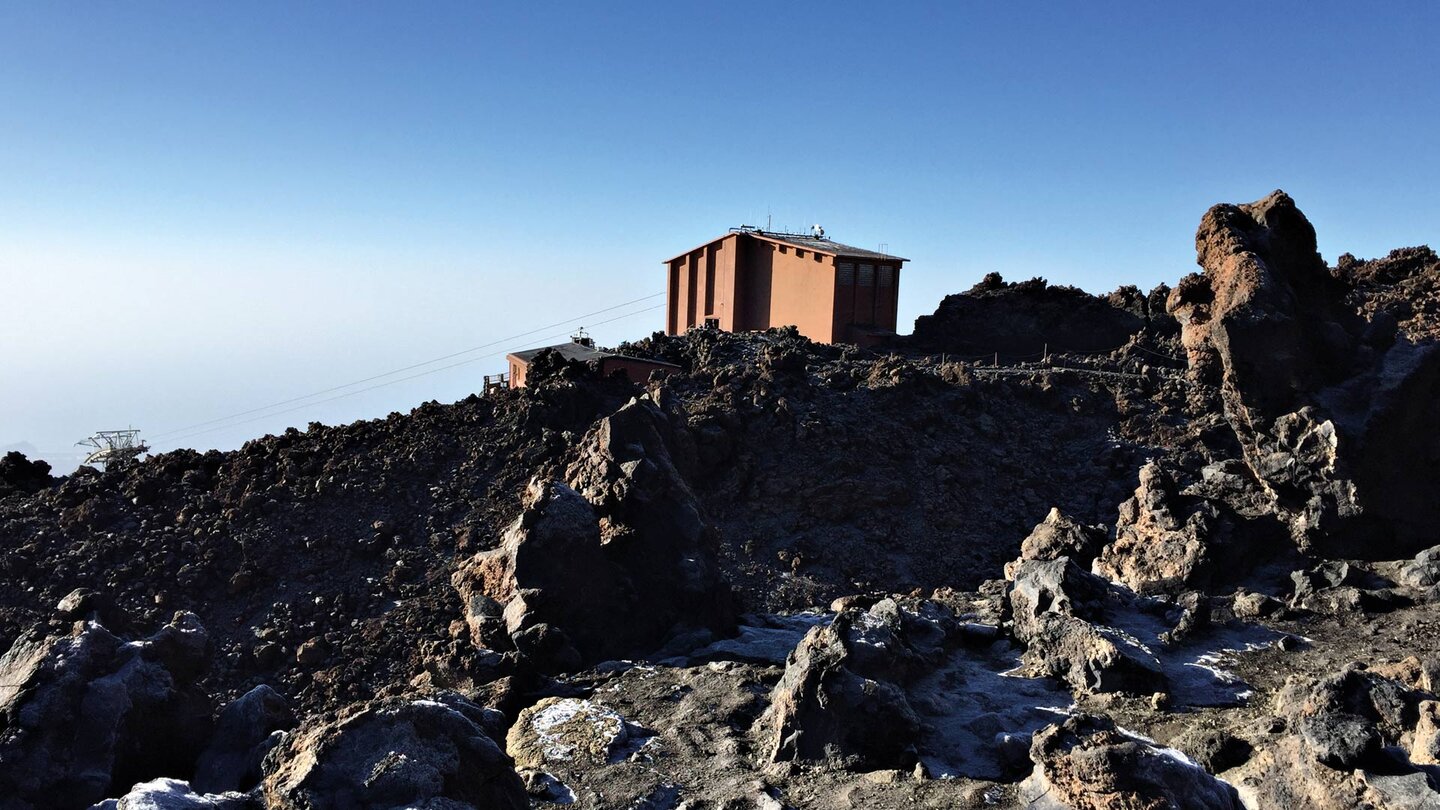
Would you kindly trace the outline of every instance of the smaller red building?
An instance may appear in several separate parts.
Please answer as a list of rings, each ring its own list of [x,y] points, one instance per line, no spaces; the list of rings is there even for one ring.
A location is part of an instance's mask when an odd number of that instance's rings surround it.
[[[574,337],[567,343],[521,351],[508,354],[509,375],[508,384],[511,389],[524,387],[528,367],[534,359],[547,350],[553,350],[566,360],[594,364],[601,376],[608,376],[618,371],[623,372],[632,382],[644,383],[652,372],[671,373],[679,368],[674,364],[632,357],[596,348],[592,339],[583,335]]]

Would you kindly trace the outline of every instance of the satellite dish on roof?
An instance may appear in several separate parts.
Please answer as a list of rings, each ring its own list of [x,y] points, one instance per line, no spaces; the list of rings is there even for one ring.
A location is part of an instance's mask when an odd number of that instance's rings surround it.
[[[825,233],[823,228],[819,223],[812,225],[812,235],[818,239],[823,239]]]

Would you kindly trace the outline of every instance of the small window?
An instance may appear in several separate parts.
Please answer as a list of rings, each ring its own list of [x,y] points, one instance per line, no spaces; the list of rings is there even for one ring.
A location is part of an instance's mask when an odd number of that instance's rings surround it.
[[[859,266],[858,285],[864,287],[869,287],[874,286],[874,265],[868,264],[861,264]]]
[[[712,330],[718,330],[720,327],[720,322],[718,318],[704,318],[704,328]]]
[[[850,286],[854,284],[854,277],[855,267],[853,263],[839,263],[837,266],[837,280],[839,285],[846,286]]]
[[[803,259],[806,255],[806,251],[802,249],[796,249],[796,258]]]
[[[887,265],[880,265],[879,270],[878,285],[881,287],[888,287],[893,286],[894,280],[894,267]]]

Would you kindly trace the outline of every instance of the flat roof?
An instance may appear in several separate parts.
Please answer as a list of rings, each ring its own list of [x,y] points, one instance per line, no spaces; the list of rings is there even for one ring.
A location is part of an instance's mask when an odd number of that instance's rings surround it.
[[[901,262],[908,261],[908,259],[884,253],[842,244],[820,237],[791,234],[783,234],[755,231],[751,235],[768,241],[785,244],[799,248],[836,256],[863,258]]]
[[[618,358],[664,366],[679,368],[675,364],[644,358],[634,357],[600,349],[576,342],[572,341],[565,343],[514,352],[507,355],[527,364],[544,351],[553,350],[557,352],[566,360],[584,362],[595,359]]]
[[[823,254],[834,256],[905,262],[909,259],[880,252],[843,244],[826,238],[800,234],[796,234],[769,232],[757,229],[744,228],[732,230],[724,235],[708,241],[665,260],[666,264],[735,234],[745,234],[773,243],[782,244]]]

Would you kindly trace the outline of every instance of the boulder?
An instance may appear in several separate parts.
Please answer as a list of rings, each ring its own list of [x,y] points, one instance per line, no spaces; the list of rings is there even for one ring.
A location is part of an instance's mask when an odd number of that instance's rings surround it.
[[[909,600],[903,607],[897,599],[887,597],[878,601],[866,610],[852,614],[856,619],[847,626],[846,639],[850,655],[845,667],[863,677],[903,683],[920,674],[931,670],[943,658],[945,645],[954,631],[958,631],[951,613],[931,600]]]
[[[1187,515],[1176,510],[1173,482],[1157,462],[1149,462],[1140,470],[1138,487],[1133,497],[1120,505],[1115,541],[1104,548],[1094,563],[1094,572],[1141,592],[1159,592],[1179,590],[1187,586],[1207,584],[1210,574],[1211,536],[1215,518],[1212,510],[1196,509]]]
[[[1246,516],[1227,500],[1228,495],[1241,502],[1237,505],[1249,512],[1248,489],[1229,489],[1215,496],[1224,475],[1219,464],[1209,468],[1209,477],[1191,487],[1181,487],[1179,471],[1153,460],[1141,467],[1137,489],[1119,508],[1114,541],[1102,548],[1091,567],[1095,572],[1143,594],[1172,594],[1194,588],[1206,588],[1238,577],[1278,550],[1286,535],[1268,514]]]
[[[820,763],[829,767],[863,770],[912,767],[916,760],[915,744],[921,723],[897,684],[864,677],[849,670],[853,644],[847,636],[858,614],[838,614],[830,625],[813,627],[790,655],[783,675],[772,691],[770,705],[756,723],[755,730],[763,755],[772,762],[793,761]]]
[[[1409,767],[1397,758],[1377,763],[1376,769],[1350,768],[1335,769],[1321,762],[1300,734],[1284,734],[1268,744],[1260,746],[1245,764],[1226,772],[1225,777],[1237,790],[1248,808],[1301,808],[1361,807],[1376,810],[1416,810],[1440,808],[1440,785],[1426,770]]]
[[[669,638],[698,628],[723,635],[734,629],[733,597],[715,561],[713,529],[705,522],[698,503],[672,458],[670,446],[682,443],[664,414],[648,400],[634,400],[597,424],[582,444],[578,459],[568,468],[568,483],[537,479],[528,487],[522,515],[504,534],[499,548],[473,556],[456,571],[451,581],[460,596],[473,642],[483,646],[513,646],[544,671],[562,671],[589,662],[647,655]]]
[[[188,773],[210,730],[210,704],[206,695],[192,684],[208,658],[209,638],[193,614],[177,613],[169,624],[150,638],[124,643],[95,621],[77,621],[69,635],[45,638],[22,636],[0,660],[0,725],[6,732],[0,744],[0,795],[43,806],[87,806],[113,794],[113,790],[167,774]]]
[[[1110,611],[1107,603],[1132,609],[1124,595],[1113,593],[1109,583],[1076,567],[1067,557],[1052,561],[1022,561],[1009,586],[1007,605],[1014,637],[1027,648],[1022,658],[1023,669],[1033,677],[1058,677],[1076,691],[1149,694],[1167,689],[1160,662],[1131,635],[1101,623]]]
[[[1267,594],[1251,591],[1240,591],[1234,595],[1232,603],[1232,611],[1237,618],[1249,620],[1263,619],[1281,616],[1285,613],[1286,607],[1282,601]]]
[[[1122,733],[1107,717],[1080,714],[1036,732],[1029,752],[1035,770],[1019,787],[1020,805],[1039,810],[1102,810],[1110,808],[1192,808],[1196,810],[1239,810],[1242,806],[1234,789],[1177,753]]]
[[[296,721],[285,698],[268,686],[260,685],[228,704],[219,715],[211,741],[198,759],[191,783],[197,791],[213,793],[249,789],[260,783],[263,757],[280,741],[282,735],[276,733],[292,728]]]
[[[539,769],[556,762],[568,762],[581,765],[604,766],[624,746],[630,736],[629,724],[616,712],[598,703],[576,698],[551,697],[523,710],[506,736],[506,750],[519,767]]]
[[[1440,777],[1422,770],[1400,773],[1360,772],[1358,780],[1365,788],[1358,801],[1358,806],[1380,810],[1440,810]]]
[[[1374,723],[1356,715],[1344,712],[1319,712],[1311,714],[1302,714],[1298,722],[1298,729],[1306,745],[1318,761],[1327,766],[1338,769],[1351,769],[1362,763],[1375,761],[1383,746],[1383,741]]]
[[[1397,742],[1420,721],[1420,708],[1423,695],[1394,680],[1371,673],[1359,666],[1352,666],[1312,682],[1298,677],[1291,677],[1275,697],[1276,712],[1288,719],[1290,726],[1304,742],[1305,749],[1320,763],[1333,769],[1350,770],[1359,767],[1387,767],[1388,757],[1382,749]]]
[[[1440,583],[1440,546],[1433,546],[1417,554],[1413,559],[1401,563],[1397,568],[1396,574],[1397,584],[1419,589],[1425,589]]]
[[[455,695],[444,699],[394,699],[374,701],[350,707],[335,718],[318,718],[303,725],[266,756],[262,789],[267,808],[285,810],[371,809],[409,807],[452,808],[469,807],[522,810],[529,807],[528,796],[512,762],[483,728],[484,711]]]
[[[716,562],[717,538],[682,470],[693,453],[687,434],[673,426],[670,418],[648,398],[634,400],[600,421],[584,440],[577,459],[567,468],[567,482],[591,502],[600,518],[602,542],[607,557],[634,583],[642,602],[625,617],[638,649],[687,628],[704,628],[720,634],[732,633],[735,626],[734,597]]]
[[[1225,773],[1226,781],[1235,786],[1247,808],[1346,808],[1358,806],[1356,799],[1363,792],[1362,771],[1338,771],[1321,764],[1298,735],[1286,734],[1275,740],[1260,746],[1247,762]],[[1371,805],[1380,810],[1388,805]]]

